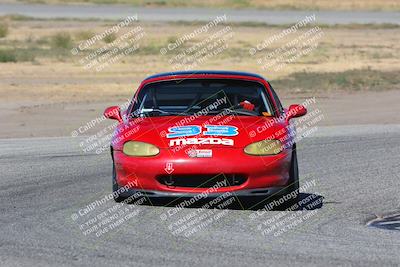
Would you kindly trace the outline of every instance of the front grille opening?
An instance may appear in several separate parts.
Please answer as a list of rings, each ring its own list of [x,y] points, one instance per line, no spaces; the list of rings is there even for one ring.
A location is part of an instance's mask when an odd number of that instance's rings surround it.
[[[244,175],[236,174],[209,174],[207,175],[162,175],[157,178],[160,183],[167,186],[178,187],[184,187],[205,188],[209,188],[217,185],[220,187],[224,187],[237,186],[243,184],[247,179]]]

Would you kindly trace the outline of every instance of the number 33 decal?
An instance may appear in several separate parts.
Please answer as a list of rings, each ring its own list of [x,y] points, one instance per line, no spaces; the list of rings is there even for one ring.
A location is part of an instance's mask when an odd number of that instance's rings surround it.
[[[168,129],[169,133],[167,134],[167,138],[185,137],[190,136],[194,136],[199,134],[202,132],[202,128],[201,126],[193,125],[189,125],[187,126],[180,126],[172,127]],[[206,131],[203,131],[204,136],[234,136],[238,135],[238,128],[234,126],[230,126],[210,125],[205,125]]]

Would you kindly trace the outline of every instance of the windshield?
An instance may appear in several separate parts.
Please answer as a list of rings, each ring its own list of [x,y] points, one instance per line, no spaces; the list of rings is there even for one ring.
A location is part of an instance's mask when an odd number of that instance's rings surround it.
[[[224,79],[217,80],[203,79],[186,79],[188,80],[170,81],[166,81],[150,84],[146,86],[140,91],[131,115],[135,116],[186,116],[195,114],[210,115],[220,113],[231,113],[241,116],[259,116],[268,114],[272,114],[270,101],[262,84],[256,82]]]

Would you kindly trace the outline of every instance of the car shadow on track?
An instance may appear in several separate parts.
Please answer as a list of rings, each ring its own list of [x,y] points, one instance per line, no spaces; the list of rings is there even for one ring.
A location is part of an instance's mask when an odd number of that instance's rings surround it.
[[[248,198],[232,196],[218,201],[218,198],[211,198],[201,199],[194,201],[190,198],[181,198],[177,199],[171,198],[156,198],[148,197],[146,201],[140,205],[152,206],[156,206],[188,208],[226,209],[235,210],[261,210],[261,209],[273,211],[281,211],[286,210],[290,211],[313,210],[322,208],[324,196],[310,193],[300,193],[297,202],[287,202],[282,204],[281,198],[273,198],[269,197],[265,198],[257,197]]]

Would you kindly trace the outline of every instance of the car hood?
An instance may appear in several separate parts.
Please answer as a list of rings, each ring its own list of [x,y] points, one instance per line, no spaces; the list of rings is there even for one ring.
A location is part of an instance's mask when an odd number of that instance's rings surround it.
[[[178,139],[184,139],[187,145],[202,142],[202,148],[215,147],[227,147],[242,148],[251,143],[269,138],[278,138],[278,135],[286,134],[285,122],[280,122],[275,118],[271,117],[249,116],[224,116],[217,118],[214,116],[203,116],[199,117],[191,116],[163,116],[159,117],[136,118],[118,126],[117,130],[119,138],[113,138],[117,143],[122,144],[127,141],[132,140],[150,143],[161,148],[170,148],[171,146],[171,140]],[[181,127],[183,126],[201,126],[201,133],[193,136],[173,137],[169,136],[172,127]],[[235,132],[232,136],[226,136],[217,134],[209,136],[203,134],[207,129],[204,125],[216,125],[232,127],[236,127]],[[175,146],[183,143],[179,141],[173,141],[172,144]]]

